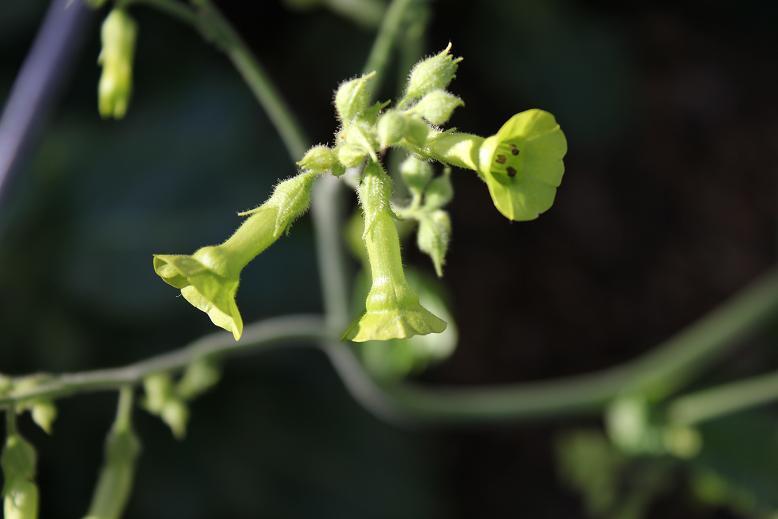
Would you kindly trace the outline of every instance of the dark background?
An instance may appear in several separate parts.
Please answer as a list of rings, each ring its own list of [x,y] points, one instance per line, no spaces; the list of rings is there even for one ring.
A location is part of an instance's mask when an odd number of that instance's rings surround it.
[[[475,174],[455,172],[454,233],[446,275],[462,340],[452,359],[422,375],[423,382],[467,385],[534,380],[589,371],[633,358],[705,313],[770,267],[776,260],[778,109],[774,97],[778,89],[778,4],[771,2],[630,3],[484,0],[434,2],[427,51],[442,49],[449,40],[465,59],[451,88],[468,103],[451,122],[461,129],[488,136],[512,113],[536,106],[555,113],[569,140],[567,172],[553,209],[532,223],[510,223],[498,214]],[[96,109],[98,19],[89,26],[83,51],[40,140],[11,183],[0,210],[0,371],[8,373],[81,370],[122,364],[175,348],[214,328],[152,273],[151,253],[188,251],[223,239],[238,223],[234,213],[263,201],[277,179],[295,172],[273,127],[228,62],[187,28],[144,7],[132,10],[140,26],[132,105],[123,122],[101,122]],[[224,382],[194,403],[188,438],[177,443],[159,420],[138,410],[135,420],[145,448],[128,517],[279,517],[360,518],[583,517],[579,496],[559,482],[551,441],[563,429],[598,425],[597,420],[414,431],[384,425],[353,402],[321,353],[292,349],[227,364]],[[336,125],[330,99],[338,82],[360,71],[374,33],[322,9],[299,14],[279,2],[219,2],[269,70],[313,141],[328,142]],[[39,450],[43,517],[77,517],[86,509],[101,456],[102,440],[114,414],[114,395],[96,394],[61,400],[54,436],[42,434],[25,417],[21,426]],[[307,218],[245,271],[238,300],[245,320],[321,309],[311,224]],[[4,0],[0,9],[0,99],[5,99],[47,7],[43,0]],[[767,370],[777,365],[775,333],[753,341],[699,383],[705,384]],[[699,505],[681,474],[648,512],[648,517],[738,517],[720,507]],[[409,246],[406,260],[431,273],[429,261]]]

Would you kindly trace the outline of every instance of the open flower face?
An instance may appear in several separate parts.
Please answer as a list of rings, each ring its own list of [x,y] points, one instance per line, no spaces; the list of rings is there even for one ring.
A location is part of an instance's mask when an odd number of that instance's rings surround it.
[[[243,324],[235,299],[239,283],[238,273],[233,274],[228,267],[223,254],[219,247],[209,246],[200,249],[192,255],[154,255],[154,271],[167,283],[181,290],[181,294],[189,303],[206,313],[214,324],[232,333],[237,341],[242,334]]]
[[[512,220],[533,220],[552,206],[557,188],[561,182],[564,171],[563,158],[567,150],[566,138],[553,116],[544,110],[533,109],[516,114],[503,125],[497,134],[485,139],[479,150],[479,172],[487,183],[494,204],[503,215]]]

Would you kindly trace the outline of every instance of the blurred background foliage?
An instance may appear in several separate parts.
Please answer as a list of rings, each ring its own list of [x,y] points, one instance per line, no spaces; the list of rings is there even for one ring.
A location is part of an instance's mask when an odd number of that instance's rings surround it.
[[[465,59],[452,89],[468,103],[451,122],[465,130],[489,135],[510,114],[534,106],[554,112],[569,137],[568,173],[552,210],[532,224],[510,224],[497,213],[475,175],[455,171],[454,234],[445,277],[459,331],[459,348],[449,360],[420,375],[423,382],[468,385],[530,380],[589,371],[630,359],[695,319],[776,261],[778,106],[775,102],[778,5],[770,2],[629,4],[564,0],[434,1],[426,52],[442,49],[449,40]],[[778,442],[775,407],[718,420],[703,427],[703,449],[692,462],[621,454],[607,441],[597,420],[411,432],[381,423],[353,402],[320,353],[292,349],[225,365],[228,372],[218,387],[194,403],[188,438],[178,443],[155,417],[135,413],[144,448],[128,517],[389,517],[618,517],[709,518],[748,517],[778,507]],[[266,199],[276,179],[294,172],[276,132],[228,62],[188,28],[140,7],[134,97],[125,121],[101,122],[96,110],[98,19],[90,27],[84,50],[38,144],[16,176],[0,210],[0,368],[5,373],[75,370],[117,365],[176,347],[212,329],[209,323],[154,277],[151,253],[187,251],[223,239],[238,223],[235,213]],[[218,2],[268,68],[313,141],[328,142],[335,126],[330,100],[337,83],[361,70],[383,2],[373,0],[359,16],[346,0],[319,2],[232,2]],[[22,426],[39,451],[43,517],[77,517],[86,509],[114,409],[114,395],[100,394],[62,400],[52,437],[23,420]],[[239,302],[246,321],[292,312],[321,310],[311,225],[305,219],[245,271]],[[0,9],[0,98],[5,100],[48,4],[43,0],[4,0]],[[778,319],[769,333],[749,343],[699,384],[728,381],[777,366]],[[405,260],[430,275],[429,260],[409,246]]]

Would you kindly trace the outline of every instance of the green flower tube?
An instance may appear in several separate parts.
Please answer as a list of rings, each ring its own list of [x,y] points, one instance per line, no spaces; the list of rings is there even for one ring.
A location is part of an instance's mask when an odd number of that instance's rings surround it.
[[[360,342],[375,340],[402,339],[414,336],[445,331],[446,323],[423,307],[416,292],[408,285],[403,270],[398,233],[393,219],[389,201],[391,191],[389,178],[377,163],[371,162],[365,169],[359,191],[360,200],[364,213],[365,228],[363,236],[371,272],[371,287],[366,300],[366,312],[350,326],[343,335],[344,339]]]
[[[269,200],[255,209],[240,214],[249,216],[230,238],[220,245],[203,247],[191,255],[154,255],[153,263],[155,272],[168,284],[180,290],[182,295],[190,304],[206,313],[214,324],[231,332],[237,341],[242,334],[243,322],[235,300],[241,271],[253,259],[276,241],[309,206],[311,187],[318,173],[307,172],[280,183]]]
[[[8,519],[37,519],[38,515],[39,497],[38,489],[34,481],[36,469],[37,455],[33,446],[17,433],[11,432],[8,436],[0,458],[3,474],[4,517]],[[14,413],[13,409],[5,412]]]
[[[485,139],[475,135],[453,132],[444,132],[429,141],[426,151],[429,156],[444,163],[476,171],[487,185],[494,204],[501,213],[511,220],[522,221],[535,219],[553,205],[556,191],[561,182],[564,171],[563,159],[567,151],[567,142],[564,134],[552,114],[538,109],[531,109],[515,115],[508,120],[496,134]]]
[[[131,420],[133,405],[133,387],[124,387],[120,393],[117,417],[106,439],[104,449],[104,463],[101,469],[86,519],[118,519],[122,516],[131,495],[136,469],[136,462],[141,450],[141,444],[132,427]]]
[[[137,34],[137,25],[125,10],[116,8],[112,10],[103,23],[101,30],[102,50],[98,58],[98,62],[103,68],[98,87],[98,106],[100,115],[104,118],[112,118],[121,119],[125,114],[129,104],[132,88],[132,65]]]

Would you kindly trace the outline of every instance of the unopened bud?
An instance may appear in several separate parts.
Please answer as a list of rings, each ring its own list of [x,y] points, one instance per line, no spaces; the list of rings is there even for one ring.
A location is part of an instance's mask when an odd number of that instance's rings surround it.
[[[412,155],[404,160],[400,166],[400,171],[403,181],[412,193],[419,194],[423,193],[433,174],[433,170],[431,164]]]
[[[442,89],[438,89],[426,94],[412,109],[413,112],[419,115],[434,125],[443,125],[448,121],[456,108],[460,106],[464,106],[464,102],[458,97]]]
[[[136,23],[124,9],[114,9],[106,18],[101,28],[102,48],[98,61],[103,68],[98,90],[98,106],[100,114],[103,118],[112,117],[120,120],[125,114],[130,101],[132,86],[132,67],[137,31]]]
[[[375,72],[370,73],[345,82],[341,84],[336,92],[334,102],[337,114],[339,118],[342,122],[349,122],[368,109],[371,96],[370,80],[375,76]]]
[[[451,45],[450,43],[444,50],[437,54],[421,61],[415,65],[410,74],[405,95],[406,99],[416,99],[422,97],[431,92],[438,89],[445,89],[454,78],[461,58],[454,58],[450,53]]]
[[[302,169],[317,173],[323,173],[331,170],[336,162],[336,157],[334,151],[329,147],[322,145],[318,145],[309,149],[300,161],[297,163]]]

